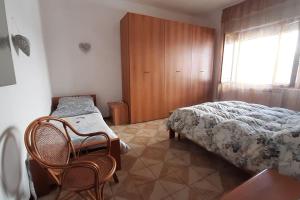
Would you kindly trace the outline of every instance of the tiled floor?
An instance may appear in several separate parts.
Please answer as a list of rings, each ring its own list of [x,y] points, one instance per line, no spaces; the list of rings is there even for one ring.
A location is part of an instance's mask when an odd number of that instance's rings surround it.
[[[165,120],[158,120],[150,122],[132,125],[111,127],[116,132],[117,132],[121,139],[128,143],[132,148],[129,153],[122,157],[122,164],[123,170],[118,172],[120,183],[116,184],[110,182],[109,187],[106,188],[106,197],[117,200],[120,199],[128,199],[132,200],[137,199],[155,199],[193,200],[195,199],[204,200],[219,199],[222,193],[228,191],[247,179],[249,176],[240,170],[218,157],[210,153],[191,142],[185,139],[179,141],[175,139],[171,140],[168,139],[168,133],[165,127]]]
[[[165,120],[158,120],[149,122],[131,125],[121,126],[114,126],[110,127],[120,136],[120,138],[131,146],[131,150],[127,154],[122,156],[122,170],[117,172],[120,181],[117,185],[112,181],[105,186],[105,199],[108,200],[157,200],[161,199],[170,200],[214,200],[219,199],[224,192],[230,190],[249,178],[249,175],[233,166],[219,157],[212,154],[184,138],[179,141],[176,139],[169,140],[167,131],[165,127]]]

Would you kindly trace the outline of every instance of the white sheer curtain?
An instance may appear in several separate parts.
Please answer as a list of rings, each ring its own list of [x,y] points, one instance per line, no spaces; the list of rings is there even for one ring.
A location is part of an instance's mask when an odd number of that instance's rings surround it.
[[[219,70],[220,76],[218,90],[219,100],[239,100],[273,106],[279,106],[293,109],[300,110],[300,103],[295,103],[300,97],[300,91],[294,88],[300,86],[299,60],[300,54],[300,0],[248,0],[239,4],[224,10],[222,18],[222,33],[224,36],[224,42],[222,66]]]
[[[299,22],[293,22],[291,23],[283,23],[262,28],[258,28],[248,31],[244,31],[236,33],[226,34],[225,37],[221,83],[231,83],[255,85],[289,86],[291,82],[293,68],[299,34]]]

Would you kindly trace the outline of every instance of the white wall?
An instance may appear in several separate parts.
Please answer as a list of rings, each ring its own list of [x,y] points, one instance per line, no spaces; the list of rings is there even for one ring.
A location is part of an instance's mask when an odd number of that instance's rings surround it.
[[[17,84],[15,85],[0,87],[0,134],[3,134],[8,127],[15,127],[17,130],[15,134],[21,153],[22,172],[23,176],[22,178],[19,192],[25,194],[24,199],[28,199],[29,197],[27,174],[25,170],[24,161],[27,154],[23,142],[24,130],[31,121],[40,116],[49,114],[50,108],[51,91],[50,86],[47,67],[44,50],[43,39],[41,32],[41,27],[38,0],[5,0],[8,25],[10,34],[22,34],[29,38],[31,45],[31,54],[30,58],[21,53],[17,56],[14,49],[12,49],[12,53]],[[17,166],[13,166],[10,159],[13,154],[8,156],[4,163],[9,167],[11,162],[11,169],[5,172],[8,175],[14,174]],[[18,199],[15,197],[9,197],[4,194],[3,185],[0,189],[0,199]],[[11,187],[17,184],[13,182],[10,182]],[[3,149],[0,149],[0,154],[2,157]],[[2,173],[3,169],[0,169],[0,173]]]
[[[197,18],[160,9],[153,7],[121,0],[41,0],[41,10],[46,50],[51,80],[52,90],[54,96],[81,94],[89,94],[93,93],[97,94],[98,106],[101,110],[104,116],[108,115],[107,109],[106,105],[108,101],[118,101],[122,99],[121,67],[120,44],[120,31],[119,27],[120,19],[129,11],[169,19],[204,25],[209,25],[208,21],[201,18]],[[90,52],[85,54],[79,50],[78,45],[81,42],[88,42],[92,44],[92,48]]]

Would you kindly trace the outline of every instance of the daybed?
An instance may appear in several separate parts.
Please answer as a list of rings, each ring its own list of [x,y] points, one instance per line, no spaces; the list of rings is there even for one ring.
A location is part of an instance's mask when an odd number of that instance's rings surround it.
[[[253,104],[237,101],[224,101],[220,102],[206,103],[189,107],[181,108],[172,113],[168,120],[167,125],[170,131],[170,137],[173,137],[175,132],[181,134],[208,150],[221,156],[235,165],[248,171],[257,172],[267,168],[276,168],[280,173],[300,178],[300,112],[275,107],[273,108],[257,104]]]
[[[113,132],[108,126],[104,120],[100,111],[96,106],[96,95],[81,95],[79,96],[55,97],[52,100],[52,107],[53,111],[51,115],[55,117],[58,117],[63,119],[70,123],[77,131],[81,133],[104,132],[108,134],[111,140],[111,152],[112,156],[116,159],[117,163],[117,170],[121,169],[121,163],[120,154],[128,152],[129,147],[127,144],[120,140],[116,133]],[[101,141],[104,139],[100,137],[94,137],[85,143],[89,144],[85,147],[89,150],[94,149],[101,147]],[[71,136],[72,141],[75,145],[75,149],[80,146],[81,141],[81,137],[79,137],[75,134],[71,132],[70,136]]]

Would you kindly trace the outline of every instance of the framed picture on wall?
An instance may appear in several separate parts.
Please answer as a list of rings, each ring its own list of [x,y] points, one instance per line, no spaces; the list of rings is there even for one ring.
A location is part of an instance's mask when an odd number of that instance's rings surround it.
[[[6,16],[5,9],[4,0],[0,0],[0,87],[3,86],[11,85],[16,84],[16,80],[15,75],[13,62],[11,52],[10,46],[8,29]]]

